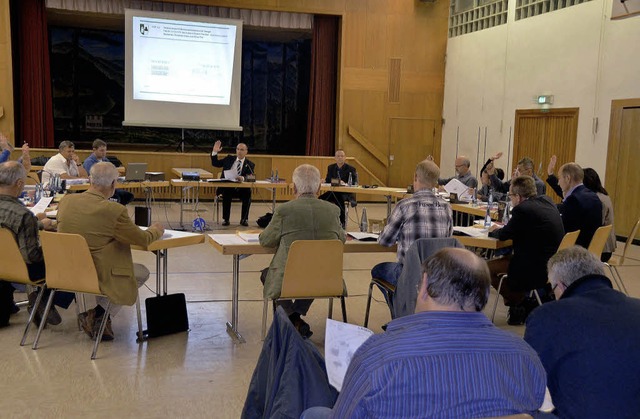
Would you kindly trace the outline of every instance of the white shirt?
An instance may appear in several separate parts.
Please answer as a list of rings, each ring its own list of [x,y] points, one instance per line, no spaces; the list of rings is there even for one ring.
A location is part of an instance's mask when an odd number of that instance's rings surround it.
[[[49,159],[45,165],[43,169],[42,176],[42,184],[47,185],[52,174],[67,174],[70,176],[79,176],[78,168],[76,163],[72,160],[68,165],[67,160],[59,153]]]

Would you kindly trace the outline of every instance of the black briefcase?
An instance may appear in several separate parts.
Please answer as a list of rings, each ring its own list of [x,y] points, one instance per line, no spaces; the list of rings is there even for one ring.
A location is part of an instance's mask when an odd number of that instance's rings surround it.
[[[147,298],[145,301],[147,321],[147,331],[146,335],[149,337],[156,337],[186,331],[189,329],[188,316],[187,312],[185,295],[182,293],[178,293]]]

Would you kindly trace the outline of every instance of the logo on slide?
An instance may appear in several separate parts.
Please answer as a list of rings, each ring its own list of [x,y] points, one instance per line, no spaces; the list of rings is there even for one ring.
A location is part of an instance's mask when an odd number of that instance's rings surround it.
[[[141,35],[145,35],[149,31],[148,26],[142,23],[141,23],[139,28]]]

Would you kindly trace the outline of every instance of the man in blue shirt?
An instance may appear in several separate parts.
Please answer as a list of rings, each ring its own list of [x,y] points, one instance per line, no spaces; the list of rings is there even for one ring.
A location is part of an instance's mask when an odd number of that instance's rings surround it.
[[[90,173],[91,168],[95,163],[102,162],[110,162],[106,157],[107,151],[107,146],[106,142],[100,139],[95,139],[92,145],[93,152],[83,163],[83,167],[87,173]],[[127,191],[120,189],[116,189],[112,198],[123,205],[126,205],[134,199],[134,195]]]
[[[447,248],[440,251],[424,262],[422,280],[419,288],[415,314],[390,321],[385,333],[370,337],[355,353],[348,368],[341,392],[331,413],[331,418],[400,417],[428,417],[451,418],[491,417],[534,412],[543,404],[546,381],[545,372],[534,350],[520,338],[495,327],[481,311],[488,300],[490,287],[489,271],[485,262],[466,249]]]

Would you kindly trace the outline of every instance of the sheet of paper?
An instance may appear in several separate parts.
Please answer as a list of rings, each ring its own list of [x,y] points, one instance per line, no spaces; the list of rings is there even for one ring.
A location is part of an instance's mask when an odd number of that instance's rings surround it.
[[[342,385],[348,367],[355,352],[368,338],[374,334],[371,330],[363,327],[337,321],[328,318],[326,324],[325,349],[325,360],[329,382],[333,386],[340,392]]]
[[[41,198],[36,205],[28,209],[34,214],[44,213],[47,207],[49,206],[53,199],[53,197],[41,197]]]
[[[362,232],[347,232],[347,234],[355,239],[359,240],[368,241],[377,241],[379,234]]]
[[[445,185],[444,186],[445,190],[449,193],[456,193],[459,200],[470,200],[471,196],[469,193],[469,187],[464,184],[458,180],[454,178]]]
[[[233,169],[229,169],[231,170],[224,170],[224,176],[225,180],[229,181],[230,180],[235,180],[239,177],[238,176],[237,170]]]
[[[236,234],[240,237],[245,241],[249,243],[258,243],[259,241],[259,234],[261,233],[251,232],[237,232]]]
[[[175,230],[165,229],[164,233],[160,240],[164,240],[168,239],[177,238],[188,237],[200,235],[200,233],[195,233]],[[140,226],[140,229],[145,230],[149,228],[145,226]]]
[[[218,243],[222,245],[245,245],[248,243],[243,239],[235,234],[210,234],[210,237]]]
[[[487,237],[487,231],[483,229],[474,227],[472,226],[464,227],[458,226],[454,226],[453,229],[454,232],[460,232],[464,234],[465,235],[473,237]]]

